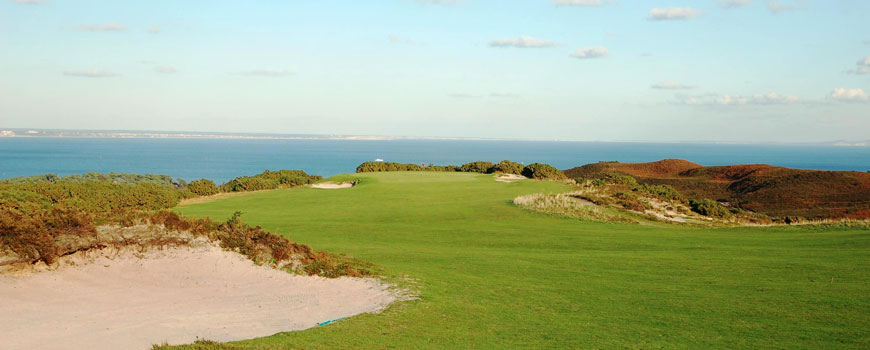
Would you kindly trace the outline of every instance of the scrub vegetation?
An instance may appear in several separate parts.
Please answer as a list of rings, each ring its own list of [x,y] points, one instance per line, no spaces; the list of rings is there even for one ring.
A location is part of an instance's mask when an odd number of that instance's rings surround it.
[[[217,187],[210,180],[199,180],[186,184],[166,176],[121,174],[86,174],[85,176],[59,177],[50,175],[16,179],[0,182],[0,265],[45,263],[52,264],[59,257],[86,250],[125,245],[158,246],[187,244],[191,239],[202,237],[218,243],[223,247],[243,254],[257,262],[291,270],[300,273],[330,277],[346,276],[360,276],[368,274],[360,262],[311,250],[309,246],[293,243],[283,237],[268,232],[259,227],[244,225],[238,212],[224,223],[203,219],[186,218],[165,210],[176,206],[180,199],[216,193]],[[319,176],[310,176],[300,171],[268,171],[257,176],[238,178],[228,183],[227,189],[235,191],[287,187],[319,180]]]
[[[526,177],[541,180],[565,180],[566,176],[560,171],[551,165],[540,163],[534,163],[527,166],[508,160],[504,160],[496,164],[485,161],[477,161],[464,164],[460,166],[451,165],[447,166],[430,165],[426,166],[415,164],[411,164],[387,162],[364,162],[356,168],[356,173],[403,171],[420,171],[453,172],[479,173],[488,174],[496,173],[522,175]]]
[[[718,215],[724,213],[710,202],[717,202],[730,210],[737,209],[765,216],[778,223],[793,223],[811,220],[844,219],[870,219],[870,173],[847,171],[828,171],[792,169],[761,164],[705,167],[685,160],[669,159],[650,163],[599,162],[565,170],[565,174],[580,181],[617,176],[633,177],[637,183],[649,186],[670,186],[684,197],[697,203],[694,207]]]

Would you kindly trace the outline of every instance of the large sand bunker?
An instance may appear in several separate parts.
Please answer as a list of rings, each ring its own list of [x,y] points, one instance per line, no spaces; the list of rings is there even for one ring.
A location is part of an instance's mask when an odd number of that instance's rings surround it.
[[[167,342],[171,344],[190,343],[198,338],[219,341],[240,340],[313,327],[322,322],[362,313],[379,311],[396,299],[396,295],[376,279],[346,277],[335,279],[294,275],[255,264],[243,256],[205,243],[195,247],[181,247],[139,252],[134,249],[92,251],[86,256],[81,253],[61,259],[59,267],[51,270],[22,272],[15,275],[0,275],[0,349],[148,349],[153,344]]]

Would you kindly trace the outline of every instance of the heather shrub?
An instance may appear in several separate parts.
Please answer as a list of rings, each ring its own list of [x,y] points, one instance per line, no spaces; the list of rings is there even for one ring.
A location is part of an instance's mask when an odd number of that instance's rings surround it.
[[[459,168],[460,173],[461,172],[489,173],[494,164],[490,162],[482,161],[476,161],[474,162],[466,163]]]

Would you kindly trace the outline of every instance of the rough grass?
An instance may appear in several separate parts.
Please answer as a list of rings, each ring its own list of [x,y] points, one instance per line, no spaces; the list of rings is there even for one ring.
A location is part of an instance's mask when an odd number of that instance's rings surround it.
[[[532,212],[512,205],[511,199],[524,194],[565,192],[570,189],[561,183],[532,181],[500,184],[487,175],[444,173],[379,173],[337,177],[334,181],[361,179],[360,185],[344,191],[320,191],[303,188],[273,191],[179,208],[184,214],[228,218],[237,210],[245,211],[245,220],[300,242],[375,263],[389,273],[419,280],[420,300],[396,304],[378,315],[361,315],[322,327],[228,344],[204,344],[178,347],[182,349],[713,349],[867,349],[870,345],[870,232],[865,228],[810,227],[722,228],[666,227],[595,223]]]

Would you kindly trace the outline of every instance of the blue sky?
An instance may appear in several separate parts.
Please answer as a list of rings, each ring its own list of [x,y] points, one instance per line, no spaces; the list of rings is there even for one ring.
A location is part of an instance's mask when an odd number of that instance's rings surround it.
[[[510,138],[545,140],[787,142],[870,140],[870,1],[822,0],[706,0],[684,1],[532,0],[228,1],[160,0],[136,1],[0,0],[0,128],[128,129]]]

